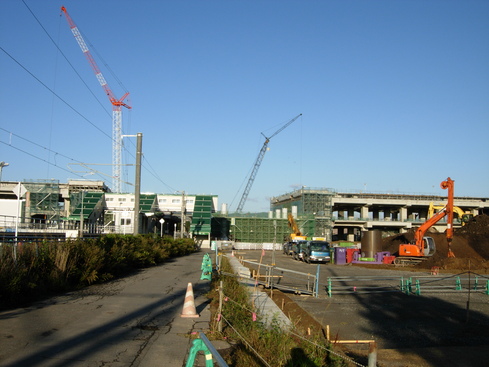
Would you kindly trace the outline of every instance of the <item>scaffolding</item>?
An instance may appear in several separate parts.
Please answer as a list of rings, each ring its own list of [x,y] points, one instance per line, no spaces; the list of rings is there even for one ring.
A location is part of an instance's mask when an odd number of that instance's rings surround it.
[[[286,219],[275,219],[252,217],[231,217],[230,238],[236,241],[256,243],[261,243],[265,242],[270,243],[284,243],[284,235],[289,235],[290,233]]]
[[[60,191],[60,185],[58,180],[38,180],[22,182],[27,191],[26,200],[25,217],[30,219],[33,222],[59,221],[61,210],[63,209]]]
[[[319,188],[308,188],[304,187],[300,189],[271,199],[271,204],[272,210],[281,210],[285,209],[293,213],[296,213],[298,222],[303,221],[313,221],[313,226],[312,233],[308,233],[302,232],[307,236],[324,237],[331,240],[333,225],[333,210],[332,199],[336,193],[333,189]]]

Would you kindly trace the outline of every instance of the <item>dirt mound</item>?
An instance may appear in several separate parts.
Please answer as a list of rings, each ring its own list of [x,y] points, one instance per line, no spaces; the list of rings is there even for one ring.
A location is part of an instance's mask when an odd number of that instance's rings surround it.
[[[484,259],[489,260],[489,215],[479,215],[470,220],[466,225],[460,228],[455,231],[455,235],[466,238],[470,246],[481,255]]]
[[[430,259],[421,263],[416,267],[429,268],[437,266],[441,269],[455,269],[463,271],[468,270],[481,270],[486,273],[489,272],[489,215],[480,215],[475,217],[464,226],[454,231],[451,248],[456,258],[448,258],[448,245],[445,233],[440,233],[432,229],[427,232],[427,235],[433,238],[436,244],[436,252]],[[383,239],[382,251],[388,251],[397,256],[400,244],[405,243],[410,243],[414,238],[414,228],[408,232]]]

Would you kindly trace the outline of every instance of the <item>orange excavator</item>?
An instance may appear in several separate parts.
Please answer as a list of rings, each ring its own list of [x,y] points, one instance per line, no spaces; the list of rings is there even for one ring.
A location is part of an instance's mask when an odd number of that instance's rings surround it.
[[[448,245],[448,257],[455,257],[455,256],[451,249],[451,244],[453,236],[453,215],[454,185],[454,181],[449,177],[440,184],[441,188],[448,190],[448,201],[445,207],[421,225],[415,232],[414,240],[409,244],[401,244],[399,247],[399,257],[407,256],[420,259],[424,257],[432,256],[435,252],[435,243],[433,238],[425,236],[426,231],[440,220],[446,216],[447,218],[447,227],[446,234]]]

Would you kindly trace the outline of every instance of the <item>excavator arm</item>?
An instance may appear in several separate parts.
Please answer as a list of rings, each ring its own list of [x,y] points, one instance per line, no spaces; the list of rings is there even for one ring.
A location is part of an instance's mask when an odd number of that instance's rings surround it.
[[[430,237],[425,237],[427,230],[447,215],[447,227],[446,234],[448,245],[448,257],[455,257],[451,249],[451,243],[453,236],[453,220],[454,182],[450,177],[440,184],[440,188],[449,190],[448,191],[447,205],[440,211],[426,221],[416,230],[413,243],[411,244],[402,244],[399,248],[399,256],[411,256],[418,257],[429,256],[433,254],[435,249],[433,239]]]

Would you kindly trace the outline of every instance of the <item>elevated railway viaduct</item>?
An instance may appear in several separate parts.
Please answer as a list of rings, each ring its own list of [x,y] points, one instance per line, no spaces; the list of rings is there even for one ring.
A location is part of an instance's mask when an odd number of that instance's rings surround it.
[[[274,216],[283,218],[290,210],[295,216],[312,215],[317,219],[323,219],[330,222],[331,232],[334,239],[355,241],[360,239],[361,230],[379,229],[385,232],[399,233],[418,226],[428,219],[430,205],[441,206],[446,204],[446,196],[406,194],[370,193],[362,192],[354,193],[336,192],[330,189],[302,188],[271,199],[271,208]],[[466,213],[474,215],[489,214],[489,198],[471,197],[454,197],[454,204]],[[446,221],[441,221],[434,227],[439,231],[443,232],[446,228]],[[458,227],[462,225],[461,220],[456,214],[454,226]]]

